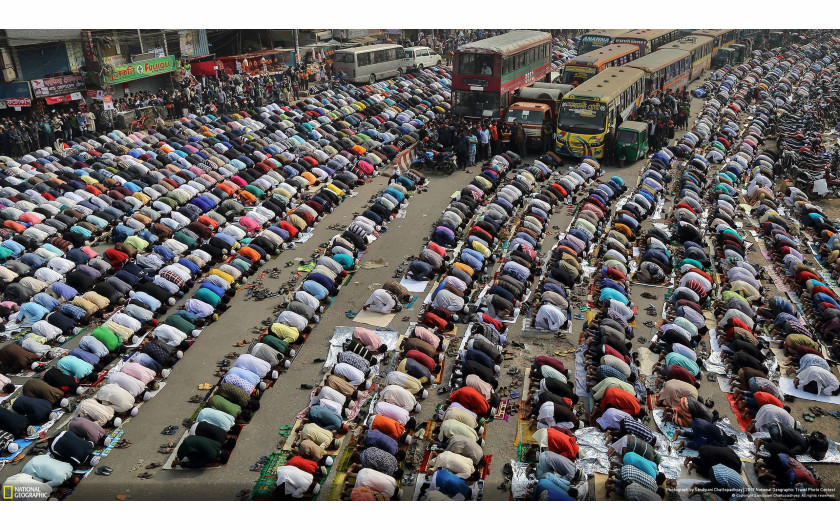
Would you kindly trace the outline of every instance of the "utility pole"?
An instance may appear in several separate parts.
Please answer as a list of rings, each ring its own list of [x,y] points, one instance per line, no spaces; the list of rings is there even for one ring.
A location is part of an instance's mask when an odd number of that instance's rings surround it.
[[[138,28],[137,32],[140,46],[141,54],[144,54],[145,52],[144,48],[143,47],[143,43],[142,39],[141,30],[139,29]]]
[[[293,31],[294,31],[295,50],[295,66],[298,67],[299,63],[299,57],[300,53],[299,44],[298,33],[298,29],[295,28]]]

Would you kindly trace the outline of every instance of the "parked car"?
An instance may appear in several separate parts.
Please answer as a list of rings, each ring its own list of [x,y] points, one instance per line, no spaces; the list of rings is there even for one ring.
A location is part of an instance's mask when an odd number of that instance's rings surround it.
[[[413,47],[405,48],[405,61],[406,71],[411,70],[419,70],[431,66],[440,66],[442,63],[442,57],[433,50],[424,46]]]

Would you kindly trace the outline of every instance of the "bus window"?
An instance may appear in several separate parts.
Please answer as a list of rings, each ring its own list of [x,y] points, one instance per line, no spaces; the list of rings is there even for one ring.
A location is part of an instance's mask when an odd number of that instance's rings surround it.
[[[459,73],[464,74],[475,74],[476,66],[476,54],[470,53],[462,53],[460,56]]]
[[[359,67],[363,66],[367,66],[372,64],[372,52],[367,52],[365,53],[361,53],[357,54],[357,63]]]
[[[503,75],[505,75],[511,72],[512,70],[512,57],[508,56],[510,57],[505,57],[503,60]]]
[[[404,48],[399,47],[401,48],[394,48],[396,60],[397,59],[404,59],[405,57],[405,52]]]

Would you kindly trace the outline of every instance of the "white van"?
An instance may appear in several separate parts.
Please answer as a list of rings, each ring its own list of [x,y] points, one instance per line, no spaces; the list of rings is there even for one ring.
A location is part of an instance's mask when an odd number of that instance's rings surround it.
[[[433,50],[427,47],[421,46],[405,48],[405,62],[406,70],[417,70],[431,66],[438,66],[442,64],[442,57]]]

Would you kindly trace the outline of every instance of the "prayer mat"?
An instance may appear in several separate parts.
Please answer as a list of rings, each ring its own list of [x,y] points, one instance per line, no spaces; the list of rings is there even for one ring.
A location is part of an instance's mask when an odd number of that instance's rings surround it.
[[[508,406],[509,408],[510,400],[508,399],[503,399],[500,403],[497,409],[497,414],[492,418],[495,420],[502,420],[506,422],[509,421]]]
[[[740,428],[743,432],[748,432],[748,427],[751,420],[745,417],[743,413],[739,410],[736,404],[733,394],[727,393],[725,395],[730,404],[737,421]]]

